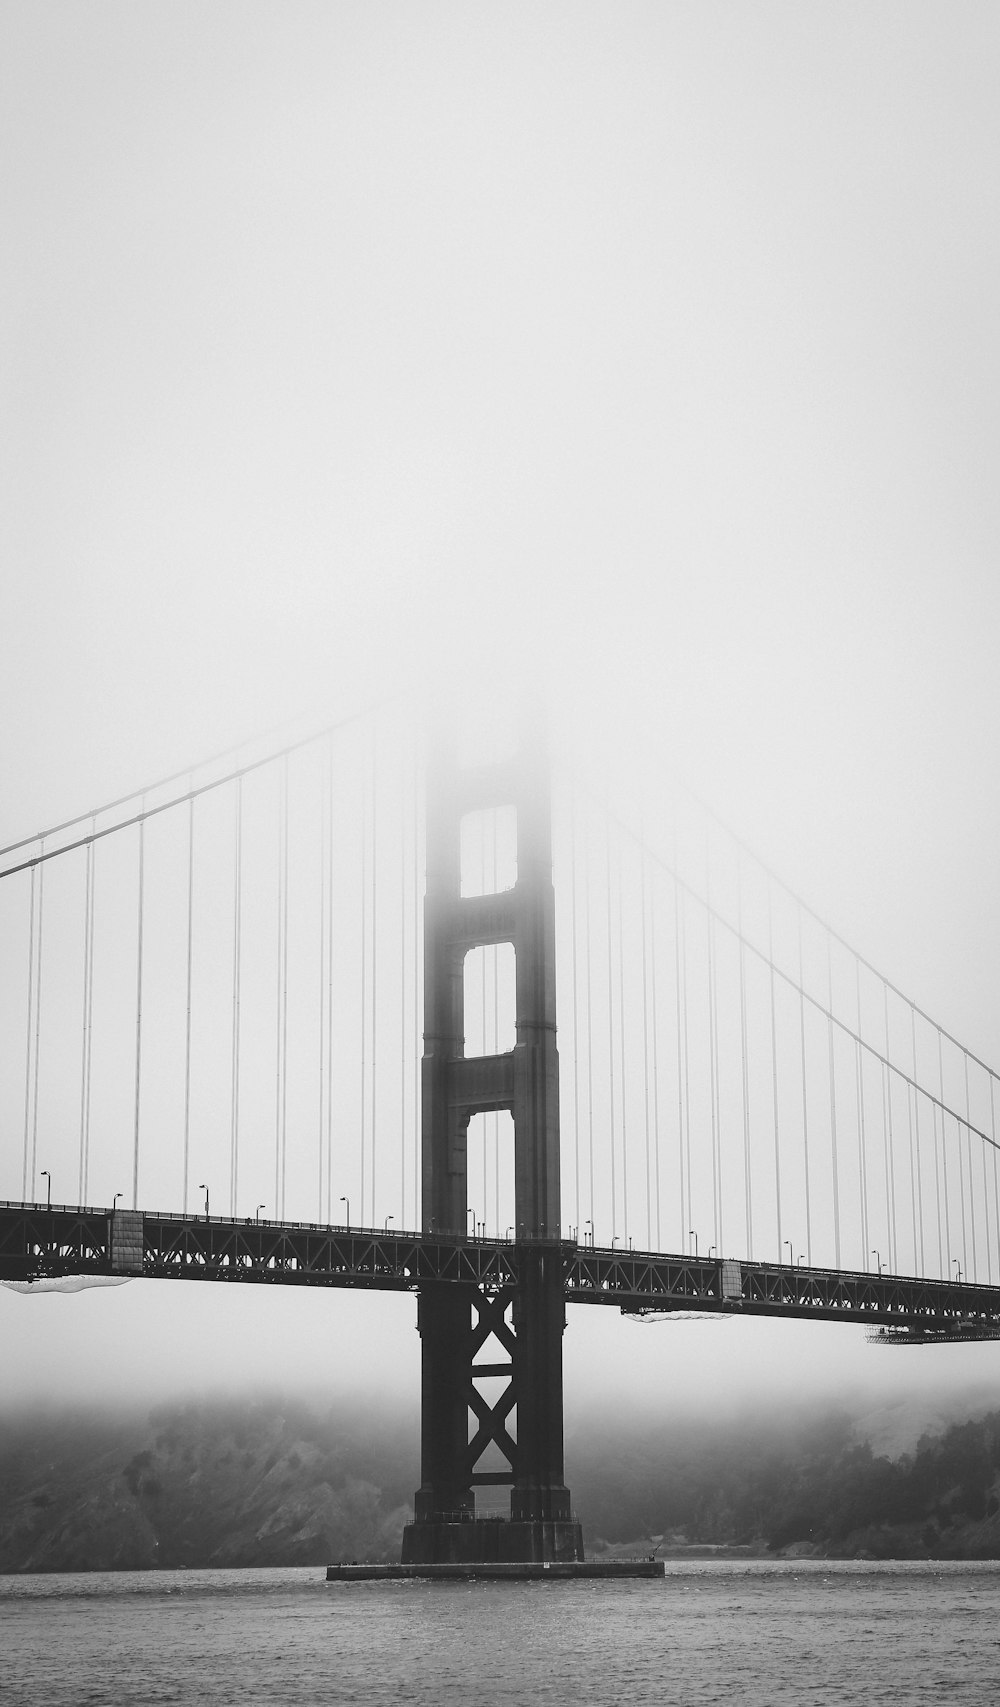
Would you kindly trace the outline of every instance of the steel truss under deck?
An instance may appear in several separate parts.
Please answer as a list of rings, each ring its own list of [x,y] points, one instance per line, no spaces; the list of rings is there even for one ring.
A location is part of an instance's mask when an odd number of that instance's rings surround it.
[[[725,1259],[692,1258],[551,1242],[472,1239],[297,1223],[13,1203],[0,1204],[0,1279],[25,1282],[80,1276],[308,1285],[414,1292],[431,1281],[471,1288],[505,1306],[527,1253],[558,1253],[563,1272],[563,1295],[567,1303],[613,1306],[628,1314],[715,1313],[857,1322],[904,1331],[915,1344],[1000,1335],[1000,1287]],[[491,1422],[482,1406],[483,1446],[491,1439],[504,1448],[501,1413]],[[497,1333],[483,1301],[477,1334]],[[476,1373],[502,1373],[489,1364]]]

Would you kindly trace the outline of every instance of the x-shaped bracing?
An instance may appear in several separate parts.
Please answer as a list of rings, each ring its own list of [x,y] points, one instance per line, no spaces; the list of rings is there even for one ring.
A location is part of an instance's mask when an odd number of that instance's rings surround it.
[[[478,1318],[472,1330],[468,1403],[479,1425],[467,1449],[466,1467],[472,1485],[513,1482],[516,1444],[506,1426],[506,1421],[516,1402],[515,1350],[516,1340],[513,1328],[505,1321],[506,1312],[513,1298],[513,1288],[507,1287],[493,1295],[477,1292],[472,1296]],[[476,1473],[474,1467],[490,1444],[494,1444],[508,1461],[509,1471]],[[476,1387],[475,1379],[487,1377],[508,1377],[508,1384],[492,1406]],[[485,1363],[476,1365],[474,1359],[492,1336],[509,1356],[509,1363]]]

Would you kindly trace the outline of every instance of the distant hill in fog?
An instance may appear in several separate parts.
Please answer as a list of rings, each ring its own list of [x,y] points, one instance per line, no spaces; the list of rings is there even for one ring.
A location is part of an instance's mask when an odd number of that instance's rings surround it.
[[[131,1417],[25,1415],[0,1421],[0,1572],[314,1564],[339,1558],[396,1558],[419,1472],[413,1430],[349,1409],[326,1411],[293,1400],[185,1404]],[[909,1450],[891,1457],[879,1450],[885,1418],[785,1413],[742,1420],[595,1425],[570,1441],[569,1479],[590,1550],[656,1538],[666,1552],[699,1545],[834,1556],[1000,1558],[1000,1412],[926,1432]]]
[[[332,1417],[295,1402],[275,1401],[188,1404],[130,1418],[23,1417],[0,1423],[0,1572],[61,1570],[170,1568],[324,1563],[328,1558],[393,1556],[418,1478],[413,1442],[349,1413]]]

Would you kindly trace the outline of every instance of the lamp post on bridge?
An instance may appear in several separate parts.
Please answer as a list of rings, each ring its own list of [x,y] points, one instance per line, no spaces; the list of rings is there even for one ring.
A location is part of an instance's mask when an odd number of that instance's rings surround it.
[[[338,1200],[346,1205],[346,1226],[347,1230],[350,1230],[350,1200],[345,1196],[341,1196]]]
[[[694,1239],[694,1243],[695,1247],[694,1252],[695,1260],[698,1261],[698,1233],[694,1230],[689,1230],[689,1237]]]
[[[961,1284],[962,1278],[962,1274],[960,1260],[957,1258],[952,1259],[953,1263],[957,1268],[957,1282]]]
[[[267,1204],[261,1203],[256,1206],[255,1215],[255,1224],[259,1225],[260,1211],[266,1207]]]
[[[40,1171],[40,1177],[45,1177],[47,1180],[47,1200],[46,1205],[47,1209],[51,1209],[51,1175],[48,1169],[44,1169]]]
[[[880,1278],[881,1276],[883,1265],[880,1257],[880,1253],[877,1249],[873,1249],[870,1254],[876,1255],[877,1267],[877,1272]]]
[[[390,1214],[385,1218],[384,1227],[384,1233],[388,1233],[389,1222],[394,1220],[394,1216]]]
[[[206,1222],[209,1218],[210,1213],[209,1204],[209,1189],[206,1184],[201,1184],[198,1189],[205,1191],[205,1214]]]

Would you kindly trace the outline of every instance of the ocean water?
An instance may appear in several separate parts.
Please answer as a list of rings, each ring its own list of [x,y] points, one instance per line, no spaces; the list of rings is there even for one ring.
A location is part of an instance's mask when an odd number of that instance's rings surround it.
[[[831,1562],[809,1561],[668,1561],[665,1581],[618,1583],[396,1583],[327,1585],[322,1569],[114,1573],[0,1578],[0,1700],[4,1707],[151,1707],[208,1703],[213,1707],[317,1707],[321,1704],[565,1707],[587,1704],[674,1707],[779,1703],[869,1707],[943,1702],[995,1707],[1000,1700],[1000,1564]]]

